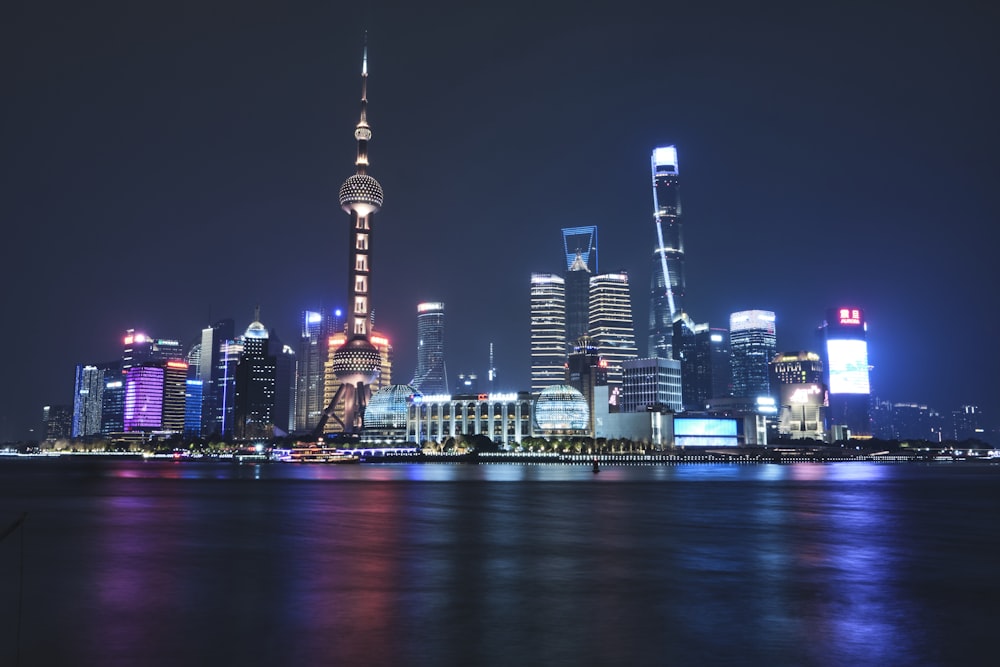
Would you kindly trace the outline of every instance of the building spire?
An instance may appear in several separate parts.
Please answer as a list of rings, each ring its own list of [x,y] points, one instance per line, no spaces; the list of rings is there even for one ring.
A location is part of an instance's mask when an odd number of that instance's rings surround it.
[[[367,143],[371,137],[371,131],[367,121],[367,79],[368,75],[367,56],[367,32],[366,30],[364,40],[362,66],[362,88],[361,99],[360,118],[355,130],[355,137],[358,143],[358,149],[356,163],[357,168],[356,173],[365,175],[368,164],[367,149]]]

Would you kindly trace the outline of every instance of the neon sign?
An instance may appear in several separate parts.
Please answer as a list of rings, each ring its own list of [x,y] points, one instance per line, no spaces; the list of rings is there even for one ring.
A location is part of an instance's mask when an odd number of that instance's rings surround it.
[[[839,323],[843,325],[860,325],[862,322],[861,313],[860,309],[841,308],[838,312],[839,318]]]

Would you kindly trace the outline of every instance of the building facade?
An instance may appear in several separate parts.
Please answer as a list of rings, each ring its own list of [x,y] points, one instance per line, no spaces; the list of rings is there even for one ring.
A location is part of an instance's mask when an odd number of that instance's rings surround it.
[[[100,434],[102,417],[102,403],[104,384],[104,370],[96,366],[80,364],[76,366],[74,393],[74,399],[72,429],[72,438],[84,438]]]
[[[538,393],[546,387],[563,382],[565,371],[566,350],[565,331],[565,280],[561,276],[547,273],[532,273],[531,278],[530,302],[531,378],[531,393]]]
[[[851,307],[827,309],[826,319],[820,329],[825,355],[825,381],[829,394],[829,424],[832,438],[838,440],[845,436],[866,438],[872,436],[871,395],[867,342],[866,338],[867,326],[863,309]]]
[[[589,335],[601,358],[607,362],[608,372],[608,385],[613,386],[620,386],[622,381],[622,362],[637,358],[628,274],[624,273],[612,273],[593,276],[590,281]]]
[[[461,435],[485,435],[498,444],[508,448],[516,446],[532,434],[532,404],[530,394],[526,392],[512,393],[496,393],[462,396],[438,395],[415,395],[410,402],[407,423],[407,440],[418,444],[429,441],[438,442]]]
[[[672,359],[654,358],[628,360],[622,364],[623,380],[620,395],[620,412],[659,412],[665,410],[676,412],[683,412],[682,381],[681,362]]]
[[[770,362],[771,386],[778,403],[778,435],[795,439],[805,439],[826,440],[826,415],[827,395],[823,377],[822,359],[818,353],[806,351],[778,353]]]
[[[418,392],[432,394],[444,394],[449,393],[444,349],[445,345],[445,304],[441,302],[424,302],[417,305],[417,357],[415,374],[411,384]]]
[[[758,310],[748,310],[732,313],[730,317],[730,347],[732,366],[733,396],[740,398],[753,398],[770,395],[770,383],[769,364],[777,352],[775,321],[775,315],[772,311]]]
[[[676,146],[670,145],[655,148],[652,153],[651,163],[656,244],[653,252],[650,291],[649,327],[646,356],[672,359],[673,323],[678,313],[684,310],[685,283],[684,266],[684,250],[681,220],[681,205],[679,193],[679,169]]]

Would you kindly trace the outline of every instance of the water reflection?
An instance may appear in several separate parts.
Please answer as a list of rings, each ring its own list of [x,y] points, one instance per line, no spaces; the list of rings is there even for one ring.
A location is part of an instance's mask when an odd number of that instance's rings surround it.
[[[606,466],[595,476],[586,465],[418,465],[302,466],[122,462],[113,467],[73,468],[71,474],[12,474],[0,466],[0,507],[16,502],[31,512],[31,619],[25,632],[26,664],[231,664],[250,665],[305,664],[919,664],[930,655],[969,665],[964,644],[985,637],[998,584],[989,578],[1000,551],[1000,538],[982,522],[1000,509],[994,476],[957,470],[941,481],[935,469],[858,464]],[[914,623],[942,607],[965,632],[962,642]],[[12,627],[11,611],[0,604],[0,627]],[[968,603],[972,592],[982,591],[988,602]],[[962,562],[960,573],[940,567]]]

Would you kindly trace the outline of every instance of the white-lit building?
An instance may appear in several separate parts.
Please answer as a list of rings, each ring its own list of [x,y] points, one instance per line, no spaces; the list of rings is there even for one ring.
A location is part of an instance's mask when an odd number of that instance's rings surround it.
[[[447,438],[462,435],[485,435],[498,444],[507,448],[519,445],[524,438],[532,435],[532,403],[528,392],[468,395],[414,395],[411,399],[408,410],[406,440],[418,444],[429,441],[440,442]]]

